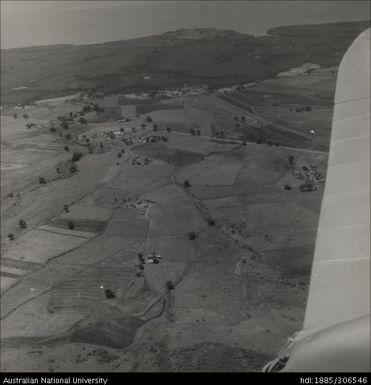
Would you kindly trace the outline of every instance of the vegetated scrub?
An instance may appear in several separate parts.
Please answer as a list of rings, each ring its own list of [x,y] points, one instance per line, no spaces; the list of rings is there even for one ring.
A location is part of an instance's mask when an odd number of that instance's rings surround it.
[[[121,95],[121,96],[118,97],[118,105],[140,105],[153,104],[153,101],[150,99],[139,99],[126,97]]]
[[[136,146],[132,151],[137,154],[143,156],[147,156],[154,159],[160,160],[179,166],[185,166],[200,161],[203,157],[201,154],[188,151],[167,148],[161,145],[146,144],[144,145]]]
[[[184,108],[180,105],[170,104],[139,104],[137,107],[137,113],[140,114],[144,114],[149,113],[153,111],[162,110],[169,110],[180,109]]]

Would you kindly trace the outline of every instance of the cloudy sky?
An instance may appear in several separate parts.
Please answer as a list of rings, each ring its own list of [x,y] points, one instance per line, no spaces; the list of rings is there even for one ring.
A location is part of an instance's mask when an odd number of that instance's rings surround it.
[[[1,1],[1,48],[7,48],[64,43],[87,44],[146,36],[183,28],[211,27],[233,29],[239,32],[262,35],[271,27],[286,25],[362,20],[369,18],[370,1],[138,1],[13,1]]]

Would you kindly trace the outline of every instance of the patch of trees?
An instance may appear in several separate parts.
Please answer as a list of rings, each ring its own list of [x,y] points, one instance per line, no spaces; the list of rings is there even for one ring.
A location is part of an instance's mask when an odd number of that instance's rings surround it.
[[[136,265],[138,269],[136,273],[137,278],[138,277],[142,277],[144,275],[144,271],[145,259],[143,254],[142,253],[138,253],[138,261],[139,261],[137,265]]]
[[[301,192],[307,192],[314,191],[315,189],[314,185],[311,183],[303,183],[300,187]]]
[[[105,289],[105,291],[104,292],[107,299],[112,299],[116,298],[116,294],[110,289]]]
[[[26,126],[27,129],[31,129],[32,127],[36,127],[35,123],[31,122],[32,123],[27,123]]]
[[[83,156],[81,152],[75,152],[74,154],[73,152],[72,160],[71,158],[72,162],[76,162],[80,160],[82,157]]]
[[[70,166],[69,170],[70,168],[70,173],[73,174],[77,172],[78,171],[77,167],[74,163]]]
[[[221,131],[216,131],[215,134],[216,137],[223,139],[225,138],[225,134],[223,130],[219,130]]]
[[[91,106],[88,104],[89,105],[84,105],[82,111],[82,112],[87,113],[91,112],[92,110]]]
[[[166,142],[168,141],[168,138],[166,136],[152,135],[150,136],[148,136],[144,139],[146,143],[156,143],[161,141]]]
[[[289,165],[295,165],[295,160],[293,155],[290,155],[288,158]]]
[[[38,180],[40,184],[46,184],[47,182],[45,178],[43,177],[39,177]]]
[[[68,125],[67,121],[63,120],[65,121],[62,121],[60,125],[61,127],[61,128],[65,129],[69,129],[69,123]]]
[[[93,108],[93,112],[94,111],[98,113],[102,113],[104,112],[104,108],[99,106],[98,104],[94,104]]]

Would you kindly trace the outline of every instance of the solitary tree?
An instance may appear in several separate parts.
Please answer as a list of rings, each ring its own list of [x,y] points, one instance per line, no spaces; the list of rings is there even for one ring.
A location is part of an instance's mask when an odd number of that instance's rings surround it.
[[[26,222],[22,219],[20,219],[18,223],[20,228],[23,229],[25,229],[27,227]]]
[[[70,167],[70,173],[72,174],[76,172],[77,172],[77,166],[73,163]]]
[[[192,231],[193,232],[189,232],[188,235],[189,240],[194,240],[198,237],[197,236],[196,232]]]
[[[45,178],[43,177],[39,177],[38,179],[40,184],[46,184],[47,182]]]
[[[68,220],[67,223],[67,227],[71,230],[73,230],[75,227],[75,225],[73,221],[72,220]]]
[[[192,186],[191,185],[189,181],[190,180],[185,180],[183,184],[184,188],[188,188]]]
[[[175,286],[172,280],[168,280],[166,283],[166,287],[168,291],[174,290],[175,288]]]

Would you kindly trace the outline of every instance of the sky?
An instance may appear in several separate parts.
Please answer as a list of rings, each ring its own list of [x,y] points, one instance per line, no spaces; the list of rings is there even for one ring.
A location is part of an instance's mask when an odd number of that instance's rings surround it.
[[[8,1],[1,0],[1,49],[53,44],[89,44],[154,35],[182,28],[214,28],[231,29],[243,33],[262,35],[270,28],[283,25],[310,24],[344,21],[366,20],[370,18],[370,1],[232,1],[123,1],[38,1],[34,0],[20,1],[16,0]]]

